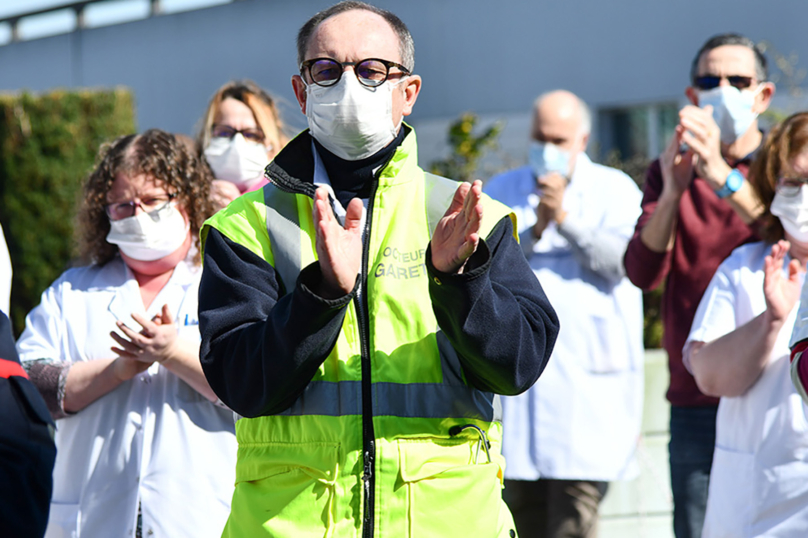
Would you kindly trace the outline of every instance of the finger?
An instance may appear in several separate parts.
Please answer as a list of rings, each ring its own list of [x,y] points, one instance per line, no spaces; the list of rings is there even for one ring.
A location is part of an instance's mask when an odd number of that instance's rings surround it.
[[[482,189],[481,191],[482,182],[476,179],[471,185],[471,186],[464,202],[464,207],[465,219],[468,223],[473,218],[477,207],[480,203],[482,195]]]
[[[137,356],[132,353],[126,351],[122,349],[114,347],[109,348],[117,354],[122,357],[137,360]]]
[[[131,341],[124,338],[113,330],[110,334],[113,339],[125,350],[130,353],[137,355],[137,354],[142,353],[142,349],[137,345]]]
[[[358,198],[354,198],[350,202],[346,211],[345,224],[345,229],[351,231],[360,231],[362,215],[364,207],[362,201]]]
[[[789,280],[792,281],[796,281],[799,279],[800,275],[804,270],[799,260],[794,259],[790,261],[788,266]]]
[[[453,215],[459,212],[463,209],[466,196],[472,185],[466,182],[462,182],[456,190],[449,207],[445,213],[445,216]]]
[[[700,139],[695,137],[687,130],[682,136],[683,142],[687,144],[692,152],[697,155],[704,155],[707,149]]]
[[[682,118],[681,124],[690,134],[696,136],[700,140],[706,140],[710,135],[710,128],[700,122],[694,121],[689,118]]]
[[[139,334],[149,337],[151,337],[155,335],[158,327],[144,316],[138,313],[134,313],[131,316],[142,328]]]
[[[161,320],[162,324],[171,324],[173,321],[173,316],[168,305],[164,304],[161,312],[162,316]]]

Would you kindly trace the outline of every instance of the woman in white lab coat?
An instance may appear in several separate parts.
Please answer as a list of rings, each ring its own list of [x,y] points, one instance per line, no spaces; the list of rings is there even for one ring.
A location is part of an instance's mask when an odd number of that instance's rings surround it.
[[[808,537],[808,423],[802,401],[789,379],[789,343],[808,254],[808,156],[808,112],[792,116],[771,131],[750,173],[750,181],[764,206],[760,236],[766,241],[739,246],[719,267],[701,301],[684,351],[685,364],[690,368],[701,391],[721,398],[716,423],[716,440],[703,538],[790,537]]]
[[[153,129],[140,135],[123,136],[103,148],[97,166],[86,181],[80,217],[80,250],[88,265],[67,270],[43,293],[41,303],[28,314],[25,331],[16,345],[23,363],[57,421],[54,485],[47,536],[130,537],[184,537],[219,536],[228,515],[233,486],[236,450],[233,413],[220,405],[204,377],[198,357],[197,292],[200,274],[197,232],[210,211],[210,174],[194,153],[168,133]]]

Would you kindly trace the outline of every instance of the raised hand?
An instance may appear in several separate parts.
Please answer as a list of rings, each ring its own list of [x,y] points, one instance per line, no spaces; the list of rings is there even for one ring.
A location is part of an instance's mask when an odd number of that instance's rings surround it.
[[[353,290],[360,269],[362,250],[361,224],[363,209],[362,201],[356,198],[350,202],[346,211],[345,226],[340,226],[329,204],[328,190],[322,186],[315,191],[313,214],[316,237],[315,246],[323,278],[322,286],[318,292],[323,298],[332,299],[344,296]]]
[[[234,200],[241,194],[237,186],[231,182],[223,180],[213,180],[211,184],[211,191],[210,193],[211,199],[216,210],[219,210],[225,207]]]
[[[115,324],[124,333],[125,337],[115,332],[110,333],[112,337],[121,347],[111,349],[121,357],[147,364],[143,371],[153,362],[161,363],[175,356],[177,341],[177,329],[168,305],[164,305],[160,315],[153,321],[137,313],[132,314],[132,318],[142,327],[141,331],[137,332],[120,321]]]
[[[771,254],[764,259],[764,294],[768,312],[773,321],[781,321],[785,319],[799,299],[801,288],[800,275],[804,270],[799,261],[795,259],[790,262],[788,268],[788,277],[784,276],[782,271],[784,259],[790,248],[790,242],[781,240],[772,246]]]
[[[695,156],[694,163],[699,177],[703,178],[715,189],[720,188],[731,169],[724,159],[721,152],[720,129],[712,115],[713,109],[711,105],[701,108],[689,104],[680,111],[680,126],[685,130],[682,134],[682,141],[687,144]]]
[[[439,271],[446,273],[462,273],[464,265],[468,259],[476,250],[479,240],[479,232],[483,210],[481,202],[482,192],[482,183],[479,179],[470,184],[464,181],[457,189],[448,209],[437,225],[431,241],[431,249],[432,265]]]
[[[667,193],[674,196],[678,199],[689,187],[693,177],[692,168],[693,154],[691,150],[680,152],[680,148],[685,134],[684,129],[681,125],[677,125],[669,143],[665,150],[660,157],[660,164],[663,183],[663,193]]]

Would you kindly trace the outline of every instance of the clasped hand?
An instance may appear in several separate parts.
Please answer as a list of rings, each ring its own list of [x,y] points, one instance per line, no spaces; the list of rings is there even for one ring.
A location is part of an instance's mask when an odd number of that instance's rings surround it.
[[[671,141],[661,157],[661,163],[664,186],[671,194],[680,195],[688,188],[693,176],[693,167],[701,178],[708,182],[713,189],[720,189],[731,169],[724,159],[721,150],[720,130],[712,115],[712,105],[702,108],[692,105],[687,105],[679,113],[680,122],[676,127]],[[682,152],[678,149],[685,143],[688,149]]]
[[[112,351],[119,355],[117,362],[118,373],[123,379],[127,379],[147,369],[154,362],[162,363],[174,356],[177,343],[177,331],[168,305],[164,305],[160,314],[149,320],[144,316],[134,312],[131,317],[142,327],[138,332],[119,321],[115,324],[125,337],[112,330],[110,334],[120,347],[111,347]]]

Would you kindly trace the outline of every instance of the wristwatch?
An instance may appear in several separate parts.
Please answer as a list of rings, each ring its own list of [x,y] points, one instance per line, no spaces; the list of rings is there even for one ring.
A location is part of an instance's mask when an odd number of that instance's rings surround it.
[[[738,191],[741,187],[745,179],[741,172],[736,169],[732,169],[727,177],[724,185],[719,190],[715,191],[717,196],[720,198],[725,198]]]

